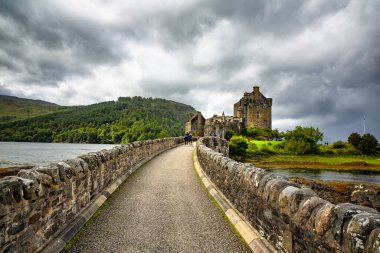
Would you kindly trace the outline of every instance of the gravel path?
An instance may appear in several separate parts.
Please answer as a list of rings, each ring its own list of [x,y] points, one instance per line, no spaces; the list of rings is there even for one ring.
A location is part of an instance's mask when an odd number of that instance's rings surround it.
[[[163,153],[143,166],[116,191],[109,202],[109,207],[91,224],[68,252],[235,252],[250,252],[244,243],[239,240],[223,217],[221,211],[215,206],[202,187],[194,169],[192,159],[194,148],[189,146],[181,146]]]

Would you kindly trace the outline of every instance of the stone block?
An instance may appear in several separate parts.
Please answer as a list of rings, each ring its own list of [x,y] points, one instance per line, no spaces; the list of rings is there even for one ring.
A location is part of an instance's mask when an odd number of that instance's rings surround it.
[[[104,149],[99,152],[97,152],[101,159],[102,163],[104,163],[110,160],[111,158],[109,151],[105,149]]]
[[[10,205],[16,202],[20,202],[22,200],[23,196],[23,179],[18,177],[12,176],[8,176],[10,177],[4,177],[4,178],[0,180],[0,202],[4,205]]]
[[[312,228],[310,229],[314,229],[314,222],[316,218],[319,208],[320,207],[325,205],[329,202],[320,198],[316,196],[310,196],[312,197],[307,197],[302,201],[296,214],[293,221],[299,226],[303,226],[308,223],[309,220],[311,220],[310,223],[312,224]],[[317,213],[313,211],[317,209]]]
[[[89,172],[87,163],[81,158],[73,158],[75,159],[70,159],[65,161],[65,163],[69,165],[72,169],[73,170],[75,171],[75,175],[77,175],[81,173],[83,174],[87,174]]]
[[[11,227],[9,227],[8,232],[7,230],[8,235],[14,235],[24,230],[26,226],[27,225],[23,222],[18,222],[16,223],[12,223]]]
[[[268,173],[264,174],[260,181],[258,185],[257,194],[264,197],[265,193],[265,188],[268,182],[274,179],[282,180],[286,181],[286,178],[280,175],[273,173],[266,172]]]
[[[35,213],[29,218],[28,225],[32,225],[38,221],[39,221],[41,217],[41,213],[40,212],[36,212],[38,213]]]
[[[375,229],[374,229],[369,236],[366,243],[364,250],[364,252],[379,253],[380,253],[380,227]]]
[[[13,243],[10,243],[6,244],[2,250],[3,250],[2,253],[12,253],[17,252],[17,248],[15,244]]]
[[[121,149],[118,145],[117,147],[113,147],[109,152],[110,156],[112,160],[116,160],[121,153]]]
[[[36,167],[36,171],[43,175],[47,175],[51,177],[52,183],[53,184],[55,185],[58,184],[59,180],[60,180],[58,168],[58,167],[53,165],[51,166],[42,166]],[[46,177],[45,180],[47,180]]]
[[[256,192],[258,188],[261,180],[267,173],[265,170],[259,168],[255,168],[254,173],[252,177],[252,180],[253,184],[256,189]]]
[[[324,236],[326,233],[332,229],[335,219],[336,218],[334,213],[335,205],[331,204],[332,203],[327,202],[318,209],[317,214],[315,220],[315,230],[318,236]]]
[[[313,196],[316,196],[316,193],[312,190],[308,188],[301,188],[300,190],[295,192],[291,194],[290,199],[290,210],[291,214],[295,214],[299,209],[300,204],[305,200]]]
[[[273,209],[279,210],[279,198],[281,191],[285,188],[289,186],[297,187],[297,184],[289,181],[284,180],[283,178],[275,178],[271,180],[266,184],[264,192],[261,196],[262,196],[262,200],[269,204]]]
[[[373,230],[380,227],[380,213],[369,213],[363,212],[365,213],[360,213],[353,216],[351,220],[348,222],[347,227],[343,231],[342,249],[346,252],[363,252],[364,250],[366,240],[370,235]]]
[[[77,175],[77,171],[71,167],[68,163],[64,162],[59,162],[57,165],[59,170],[61,181],[65,181],[67,179],[69,179]],[[63,178],[64,180],[62,180]]]
[[[279,196],[279,201],[280,209],[281,213],[284,213],[290,215],[291,211],[290,213],[291,206],[290,208],[291,201],[291,197],[299,192],[300,192],[300,188],[297,188],[292,186],[288,186],[282,190]]]
[[[46,174],[40,173],[40,176],[41,184],[47,187],[49,187],[53,184],[53,180],[52,177]]]
[[[80,158],[88,165],[88,169],[92,171],[97,169],[100,164],[102,163],[100,157],[98,157],[97,153],[93,152],[77,157]]]
[[[22,169],[18,172],[17,176],[23,178],[31,180],[38,184],[40,183],[40,177],[39,173],[34,169],[36,168],[31,168],[33,169],[27,169],[29,170]]]
[[[345,226],[354,215],[362,213],[377,213],[377,211],[371,208],[356,205],[348,203],[343,203],[335,206],[334,211],[336,218],[334,221],[333,228],[333,232],[338,245],[341,245],[343,236],[342,231],[346,230],[345,229]]]
[[[25,199],[29,200],[43,195],[43,191],[40,183],[42,182],[40,175],[36,170],[32,169],[28,170],[20,170],[18,174],[19,177],[23,179],[22,180],[23,195]]]

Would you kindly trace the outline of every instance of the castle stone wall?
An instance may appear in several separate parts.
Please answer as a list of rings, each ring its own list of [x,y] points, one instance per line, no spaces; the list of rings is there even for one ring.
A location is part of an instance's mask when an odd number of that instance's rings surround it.
[[[204,135],[205,119],[201,113],[199,112],[191,118],[185,124],[185,132],[188,132],[195,136],[203,137]]]
[[[100,195],[105,188],[123,175],[133,172],[136,164],[151,155],[176,145],[182,142],[182,138],[166,138],[160,140],[136,142],[129,144],[115,147],[110,150],[104,150],[57,163],[50,166],[36,167],[29,170],[21,170],[17,176],[11,176],[0,179],[0,252],[38,252],[51,241],[83,210],[88,207],[91,201]]]
[[[380,252],[380,213],[370,208],[346,203],[335,205],[316,196],[315,192],[307,188],[303,188],[283,177],[265,171],[250,164],[239,163],[223,155],[228,148],[227,142],[221,139],[205,137],[197,141],[197,153],[199,161],[203,169],[213,182],[238,210],[245,216],[247,220],[281,252]]]

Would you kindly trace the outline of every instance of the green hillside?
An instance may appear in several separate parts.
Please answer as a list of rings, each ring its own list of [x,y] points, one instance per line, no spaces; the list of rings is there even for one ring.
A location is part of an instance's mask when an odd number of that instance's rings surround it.
[[[51,103],[39,100],[34,100],[10,96],[0,95],[0,123],[3,122],[10,121],[32,117],[58,111],[59,110],[65,109],[65,107],[62,107],[56,104]]]
[[[0,124],[0,141],[54,142],[93,143],[116,143],[159,138],[173,136],[181,136],[184,131],[184,123],[188,115],[194,113],[195,109],[190,106],[176,102],[160,99],[134,97],[120,98],[116,101],[106,102],[85,106],[69,108],[65,110],[22,120]]]

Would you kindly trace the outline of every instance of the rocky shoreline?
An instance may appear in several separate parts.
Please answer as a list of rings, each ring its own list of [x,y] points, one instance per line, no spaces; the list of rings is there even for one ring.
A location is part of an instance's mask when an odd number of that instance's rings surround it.
[[[8,176],[16,176],[18,172],[22,169],[30,169],[34,167],[33,165],[25,165],[23,166],[17,166],[5,168],[0,168],[0,178],[2,178]]]
[[[372,184],[362,184],[347,182],[335,181],[331,181],[311,180],[298,177],[294,177],[289,179],[304,186],[310,188],[316,192],[319,197],[325,199],[334,204],[345,203],[351,203],[364,206],[370,207],[380,211],[380,186]]]
[[[279,167],[284,168],[300,168],[321,169],[325,169],[341,171],[358,170],[372,171],[376,171],[380,173],[380,165],[374,165],[368,164],[364,162],[353,162],[338,164],[313,163],[302,163],[294,162],[290,163],[286,162],[264,162],[254,161],[253,164],[258,167],[265,168]]]

